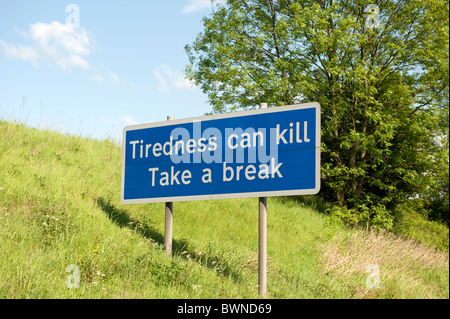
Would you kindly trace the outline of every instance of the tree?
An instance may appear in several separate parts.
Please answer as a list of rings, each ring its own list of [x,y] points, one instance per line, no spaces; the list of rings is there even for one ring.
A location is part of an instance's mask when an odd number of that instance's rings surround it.
[[[448,43],[449,8],[448,1],[440,0],[379,1],[376,6],[367,1],[294,0],[229,0],[223,5],[217,5],[211,15],[203,20],[204,30],[186,49],[190,62],[186,69],[187,76],[207,94],[215,113],[253,108],[263,101],[274,106],[316,101],[322,106],[322,195],[335,202],[341,215],[350,221],[368,220],[388,226],[392,219],[385,211],[408,199],[424,192],[427,173],[433,166],[433,154],[439,147],[435,141],[437,132],[442,132],[442,110],[448,109]],[[448,117],[443,121],[448,127]]]
[[[449,111],[448,107],[440,114],[441,119],[440,124],[441,130],[437,129],[433,140],[437,150],[432,155],[432,160],[433,164],[431,168],[423,178],[429,179],[422,184],[427,186],[422,194],[425,206],[429,210],[428,217],[430,219],[449,224],[449,142],[449,126],[448,128]]]

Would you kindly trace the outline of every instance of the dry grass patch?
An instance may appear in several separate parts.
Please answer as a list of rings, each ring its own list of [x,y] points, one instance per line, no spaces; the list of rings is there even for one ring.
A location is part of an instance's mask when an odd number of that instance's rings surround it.
[[[423,298],[434,298],[439,288],[434,284],[428,283],[426,277],[434,273],[446,273],[448,279],[449,265],[448,254],[431,247],[393,235],[384,231],[375,232],[358,230],[350,235],[345,236],[340,233],[327,242],[319,244],[318,248],[321,254],[321,264],[324,273],[331,273],[336,276],[349,278],[359,278],[359,283],[356,289],[356,297],[363,298],[381,294],[383,297],[402,298],[418,297]],[[405,290],[405,295],[392,295],[392,286],[401,285]],[[448,288],[446,299],[448,297]]]

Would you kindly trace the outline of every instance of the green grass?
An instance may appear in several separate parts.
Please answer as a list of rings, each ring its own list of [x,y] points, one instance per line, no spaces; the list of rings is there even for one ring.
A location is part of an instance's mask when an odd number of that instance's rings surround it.
[[[121,149],[113,143],[29,128],[20,124],[0,121],[0,298],[258,298],[257,258],[258,248],[258,198],[183,202],[174,202],[173,257],[169,257],[164,250],[164,203],[127,205],[120,204]],[[268,201],[268,265],[267,298],[449,298],[448,250],[436,250],[417,243],[397,252],[397,256],[413,251],[420,257],[423,251],[431,257],[427,259],[417,257],[408,263],[398,264],[388,252],[393,243],[400,243],[398,237],[386,234],[360,235],[358,230],[350,229],[320,213],[312,205],[301,203],[294,197],[270,197]],[[380,288],[367,288],[365,268],[368,263],[380,264]],[[80,271],[80,287],[69,289],[65,280],[72,274],[65,270],[70,265],[76,265]],[[360,253],[355,247],[378,238],[385,244],[370,246],[372,250],[365,249],[364,259],[356,260],[349,257]],[[442,240],[442,231],[435,231],[433,236]]]
[[[426,220],[418,213],[411,209],[406,207],[403,207],[397,210],[396,221],[394,231],[404,236],[429,245],[435,246],[440,249],[445,251],[449,251],[449,229],[446,225],[433,221]]]

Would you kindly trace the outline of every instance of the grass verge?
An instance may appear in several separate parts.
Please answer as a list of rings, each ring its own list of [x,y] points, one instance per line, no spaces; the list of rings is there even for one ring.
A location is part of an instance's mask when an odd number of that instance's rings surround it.
[[[257,198],[183,202],[174,203],[173,258],[168,257],[164,250],[164,203],[127,205],[120,204],[120,182],[121,150],[113,143],[29,128],[20,124],[0,121],[0,298],[257,298],[258,202]],[[268,298],[448,298],[448,264],[441,261],[449,257],[446,251],[426,249],[424,245],[407,241],[386,233],[366,233],[350,229],[320,213],[310,205],[300,203],[295,197],[273,197],[268,199]],[[376,265],[379,270],[380,288],[367,288],[367,279],[373,272],[366,273],[367,265]],[[67,283],[75,277],[74,268],[79,270],[79,288],[68,288]]]

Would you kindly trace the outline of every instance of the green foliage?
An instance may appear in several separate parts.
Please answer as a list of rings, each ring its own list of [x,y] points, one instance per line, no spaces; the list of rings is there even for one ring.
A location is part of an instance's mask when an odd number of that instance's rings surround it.
[[[384,205],[372,205],[371,204],[369,208],[366,204],[359,205],[359,209],[350,209],[341,207],[336,205],[326,211],[332,216],[336,217],[340,220],[342,220],[345,224],[355,226],[359,224],[365,224],[368,229],[371,226],[377,228],[387,229],[392,230],[394,223],[394,216],[390,212]]]
[[[425,202],[425,206],[428,210],[428,219],[445,223],[449,226],[449,145],[449,131],[448,126],[443,126],[441,133],[441,135],[435,136],[435,144],[437,145],[437,149],[433,156],[433,165],[426,176],[424,176],[426,188],[425,189],[422,196]],[[448,106],[447,109],[442,116],[446,118],[443,122],[447,121],[448,125]]]
[[[435,139],[444,135],[444,127],[448,127],[448,117],[440,116],[448,107],[448,44],[449,10],[448,1],[441,0],[421,1],[385,1],[379,3],[378,26],[372,28],[365,23],[372,13],[364,11],[369,3],[365,1],[295,1],[229,0],[204,19],[204,30],[186,50],[190,60],[185,72],[207,95],[215,113],[252,108],[262,102],[274,106],[314,101],[319,102],[322,108],[322,195],[337,204],[341,213],[356,222],[363,222],[371,215],[374,223],[391,227],[391,217],[385,215],[385,206],[388,210],[418,194],[427,195],[431,208],[435,205],[442,207],[448,197],[448,183],[443,185],[441,170],[448,173],[448,158],[435,155],[443,150]],[[430,187],[436,188],[436,192],[431,195]]]
[[[430,246],[435,246],[442,250],[447,251],[449,250],[449,227],[437,221],[429,221],[424,214],[414,210],[410,207],[403,205],[397,209],[395,213],[395,220],[393,230],[396,233],[426,244]]]

